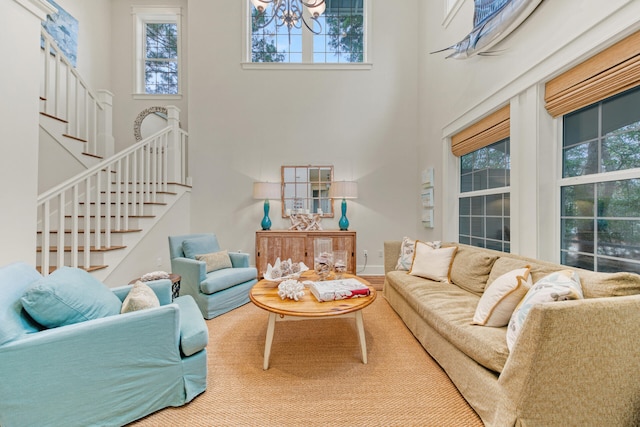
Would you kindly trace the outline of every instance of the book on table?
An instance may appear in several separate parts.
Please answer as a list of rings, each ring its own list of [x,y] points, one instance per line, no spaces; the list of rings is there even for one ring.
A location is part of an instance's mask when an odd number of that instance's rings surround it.
[[[308,286],[311,292],[319,302],[338,300],[359,297],[364,297],[370,295],[370,291],[368,287],[355,278],[347,278],[349,279],[322,281],[313,281],[305,282]]]

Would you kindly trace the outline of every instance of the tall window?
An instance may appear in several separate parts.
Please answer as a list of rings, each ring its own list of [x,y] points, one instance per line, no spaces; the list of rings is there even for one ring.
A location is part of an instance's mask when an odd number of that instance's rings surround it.
[[[510,252],[510,139],[506,138],[498,142],[461,156],[460,163],[459,231],[459,242],[506,252]]]
[[[180,93],[180,61],[179,57],[180,47],[180,8],[155,8],[134,8],[134,15],[136,34],[136,93],[152,95],[176,95]]]
[[[632,271],[640,273],[640,86],[563,116],[563,129],[561,199],[561,263],[597,271]]]
[[[251,62],[317,63],[362,63],[366,61],[366,12],[368,0],[326,0],[326,9],[315,23],[304,8],[306,22],[320,34],[315,34],[308,30],[303,23],[299,22],[300,28],[292,27],[290,32],[286,25],[279,25],[282,21],[277,17],[264,27],[259,28],[271,20],[271,4],[262,15],[249,2],[249,29],[251,38],[248,57]]]

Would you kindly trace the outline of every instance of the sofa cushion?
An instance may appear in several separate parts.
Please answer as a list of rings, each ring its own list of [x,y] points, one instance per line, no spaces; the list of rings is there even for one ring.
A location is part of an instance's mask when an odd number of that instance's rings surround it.
[[[512,315],[509,322],[506,339],[509,350],[512,350],[519,335],[523,325],[530,310],[533,305],[548,302],[582,299],[583,295],[579,276],[574,270],[566,269],[548,275],[536,282],[526,294]]]
[[[16,262],[0,268],[0,345],[14,340],[26,334],[39,331],[41,328],[24,310],[20,300],[26,289],[34,282],[43,277],[31,266],[23,262]]]
[[[495,262],[498,258],[498,254],[493,254],[487,250],[459,244],[453,262],[451,273],[451,279],[454,284],[477,295],[482,295],[485,289],[490,273]]]
[[[105,285],[93,277],[90,273],[78,268],[64,267],[55,270],[52,274],[40,279],[31,285],[22,296],[21,301],[24,308],[39,324],[49,328],[57,327],[118,314],[120,313],[122,303],[118,297]]]
[[[126,313],[160,306],[159,300],[154,291],[147,285],[138,279],[132,287],[123,302],[121,309],[121,313]]]
[[[207,273],[206,278],[200,285],[201,292],[205,294],[211,294],[257,278],[257,268],[249,267],[247,268],[231,268],[223,269]]]
[[[477,325],[493,327],[500,327],[507,326],[514,310],[532,285],[531,277],[528,266],[527,268],[516,269],[504,274],[491,283],[487,288],[481,297],[475,312],[473,319],[473,324]]]
[[[387,272],[385,286],[392,286],[426,322],[446,339],[467,355],[483,366],[498,373],[502,371],[509,353],[505,341],[506,327],[498,328],[482,328],[471,324],[474,312],[480,297],[454,285],[424,279],[410,275],[402,271]]]
[[[187,258],[195,259],[196,255],[202,254],[206,254],[215,252],[219,251],[219,247],[217,241],[213,235],[207,235],[205,236],[197,237],[189,239],[185,239],[182,243],[182,247],[184,255]]]
[[[636,294],[640,294],[640,275],[634,273],[626,272],[605,273],[580,270],[579,273],[583,293],[585,298],[592,298],[607,297],[631,295]]]
[[[410,270],[413,261],[415,246],[415,240],[411,239],[408,237],[404,237],[401,244],[400,253],[395,269],[398,270],[403,270],[407,271]]]
[[[232,268],[232,263],[227,250],[220,251],[211,253],[196,255],[196,260],[200,261],[204,261],[206,264],[206,271],[207,273],[225,268]]]
[[[414,259],[409,274],[412,275],[447,283],[450,283],[450,274],[452,262],[457,249],[455,246],[451,247],[435,249],[425,242],[417,241],[415,247]]]

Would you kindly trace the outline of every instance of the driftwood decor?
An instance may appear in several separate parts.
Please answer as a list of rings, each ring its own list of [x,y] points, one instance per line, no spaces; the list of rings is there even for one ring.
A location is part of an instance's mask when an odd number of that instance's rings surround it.
[[[290,213],[290,217],[292,225],[288,230],[306,231],[310,231],[323,230],[321,225],[322,215],[320,214],[294,213]]]

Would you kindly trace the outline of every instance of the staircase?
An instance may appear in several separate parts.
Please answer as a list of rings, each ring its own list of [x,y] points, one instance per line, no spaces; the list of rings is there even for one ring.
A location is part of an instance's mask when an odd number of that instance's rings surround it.
[[[189,191],[186,159],[188,134],[179,127],[179,109],[167,105],[168,127],[114,155],[111,127],[111,95],[108,91],[96,92],[91,91],[48,34],[43,31],[43,42],[44,73],[41,88],[41,110],[40,129],[50,138],[45,142],[59,145],[76,161],[79,173],[39,195],[37,203],[38,214],[37,261],[39,271],[45,276],[62,265],[83,268],[103,281],[184,194]]]

